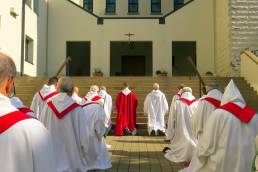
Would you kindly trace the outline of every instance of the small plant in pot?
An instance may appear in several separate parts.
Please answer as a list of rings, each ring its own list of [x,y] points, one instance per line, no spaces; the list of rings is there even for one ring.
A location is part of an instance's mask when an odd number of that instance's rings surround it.
[[[157,76],[167,76],[168,73],[165,71],[157,70],[156,73]]]
[[[102,77],[104,75],[102,71],[100,70],[102,69],[95,69],[94,74],[93,72],[93,76]]]

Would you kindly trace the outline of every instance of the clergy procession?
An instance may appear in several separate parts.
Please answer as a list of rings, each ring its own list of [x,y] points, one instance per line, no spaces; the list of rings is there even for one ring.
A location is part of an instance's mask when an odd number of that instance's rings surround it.
[[[114,136],[134,136],[138,134],[136,122],[139,97],[130,89],[130,85],[126,82],[123,83],[123,88],[114,100],[115,104],[113,107],[113,101],[105,86],[92,85],[84,97],[80,97],[79,89],[70,77],[51,77],[45,85],[35,93],[30,108],[24,105],[20,98],[16,96],[14,86],[16,74],[16,68],[12,59],[4,54],[0,53],[0,157],[1,171],[6,172],[84,172],[94,170],[105,170],[112,167],[109,150],[112,146],[107,143],[106,138],[114,129]],[[147,129],[149,135],[164,136],[164,142],[169,142],[171,146],[163,148],[164,158],[173,163],[184,163],[184,168],[179,172],[246,172],[257,171],[258,161],[256,154],[256,145],[258,145],[258,117],[255,111],[247,105],[236,84],[232,79],[222,93],[217,83],[206,84],[204,95],[199,99],[194,96],[192,88],[183,84],[179,85],[169,107],[166,95],[162,92],[159,83],[153,83],[153,90],[145,97],[143,109],[144,113],[148,118]],[[116,110],[116,120],[112,122],[112,114]]]

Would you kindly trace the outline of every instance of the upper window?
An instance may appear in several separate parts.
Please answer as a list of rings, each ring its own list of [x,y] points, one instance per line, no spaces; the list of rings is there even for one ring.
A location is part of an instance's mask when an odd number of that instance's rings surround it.
[[[91,12],[93,12],[93,0],[83,0],[83,8]]]
[[[151,12],[161,12],[161,0],[151,0]]]
[[[128,12],[131,13],[131,12],[136,13],[138,12],[138,0],[128,0]]]
[[[176,10],[180,8],[184,5],[184,0],[174,0],[174,10]]]
[[[106,0],[106,12],[109,13],[114,13],[116,10],[116,0]]]
[[[33,45],[34,47],[33,39],[30,38],[26,36],[25,45],[25,61],[29,63],[33,64]]]

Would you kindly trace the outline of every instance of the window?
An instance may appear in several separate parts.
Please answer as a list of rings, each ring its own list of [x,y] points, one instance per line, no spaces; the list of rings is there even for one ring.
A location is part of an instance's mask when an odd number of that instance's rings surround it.
[[[39,14],[39,0],[34,0],[33,6],[35,7],[33,9],[36,14]]]
[[[180,8],[184,5],[184,0],[174,0],[174,10],[176,10]]]
[[[25,2],[31,9],[32,1],[32,0],[25,0]]]
[[[114,13],[116,10],[116,0],[106,0],[106,13]]]
[[[128,0],[128,12],[131,13],[137,13],[138,11],[138,0]]]
[[[93,0],[84,0],[83,3],[83,8],[87,10],[88,11],[93,12]]]
[[[161,12],[161,0],[151,0],[151,12],[155,12],[153,13],[157,12]]]
[[[25,61],[29,63],[33,64],[33,39],[32,39],[27,36],[26,35],[25,48]]]

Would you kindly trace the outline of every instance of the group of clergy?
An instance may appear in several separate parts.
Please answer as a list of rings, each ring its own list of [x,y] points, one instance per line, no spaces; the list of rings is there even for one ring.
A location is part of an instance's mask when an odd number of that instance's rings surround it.
[[[255,138],[258,133],[258,117],[255,110],[248,106],[233,80],[231,80],[225,89],[223,94],[219,89],[218,84],[211,84],[206,86],[207,94],[203,95],[199,100],[193,96],[191,88],[183,85],[179,85],[177,94],[173,97],[170,109],[167,127],[165,131],[166,137],[171,143],[170,148],[166,147],[163,151],[167,159],[176,163],[184,163],[185,167],[181,172],[242,172],[257,171],[258,163],[258,158],[255,157],[256,151]],[[158,85],[154,83],[154,89],[147,97],[145,101],[144,112],[148,114],[149,118],[149,132],[159,130],[164,131],[164,115],[168,110],[164,94],[158,90]]]

